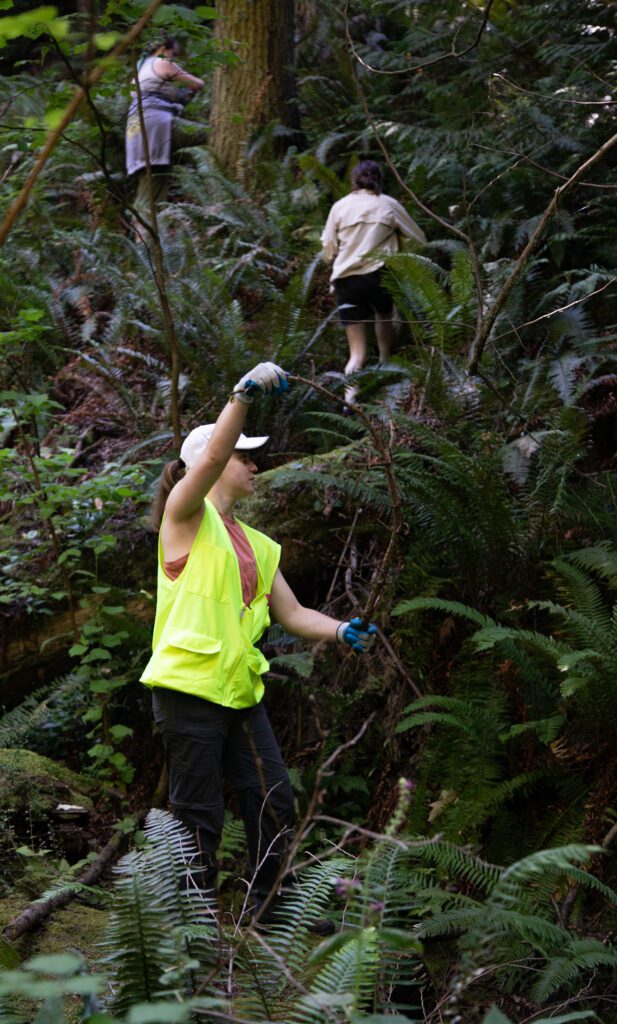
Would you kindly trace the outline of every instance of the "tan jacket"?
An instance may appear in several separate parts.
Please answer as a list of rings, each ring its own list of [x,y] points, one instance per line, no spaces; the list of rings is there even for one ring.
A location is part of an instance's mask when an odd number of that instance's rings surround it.
[[[361,189],[349,194],[332,206],[321,238],[324,258],[328,262],[334,259],[331,281],[354,274],[367,274],[383,266],[384,260],[380,255],[386,256],[398,252],[400,245],[400,236],[413,238],[422,243],[427,242],[424,233],[397,200],[385,194],[377,195],[369,190]]]

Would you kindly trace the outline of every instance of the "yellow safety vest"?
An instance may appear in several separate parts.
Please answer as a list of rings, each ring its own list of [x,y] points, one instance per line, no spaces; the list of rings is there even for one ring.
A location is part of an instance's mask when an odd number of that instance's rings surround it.
[[[262,533],[240,523],[254,553],[258,572],[257,594],[249,607],[244,606],[238,560],[226,527],[213,504],[206,498],[203,517],[184,569],[174,582],[163,571],[163,552],[159,536],[157,606],[153,637],[153,653],[140,680],[146,685],[173,689],[198,696],[227,707],[238,708],[253,706],[261,700],[264,690],[261,675],[270,667],[262,653],[254,646],[270,623],[268,598],[280,558],[280,546]]]

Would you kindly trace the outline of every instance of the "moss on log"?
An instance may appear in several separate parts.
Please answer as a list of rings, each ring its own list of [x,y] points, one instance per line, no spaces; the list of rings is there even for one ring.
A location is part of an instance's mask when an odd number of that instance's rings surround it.
[[[90,809],[94,808],[92,798],[100,787],[100,782],[89,780],[52,760],[28,750],[0,748],[0,809],[12,815],[27,813],[35,820],[45,817],[54,810],[59,802],[80,805]]]

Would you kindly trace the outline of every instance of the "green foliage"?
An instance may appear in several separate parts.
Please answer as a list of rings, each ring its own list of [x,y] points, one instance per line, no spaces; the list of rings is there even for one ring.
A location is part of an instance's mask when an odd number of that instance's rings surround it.
[[[159,212],[166,288],[179,342],[181,426],[212,420],[248,362],[270,357],[342,395],[345,344],[316,252],[328,205],[346,192],[356,155],[382,158],[376,134],[401,178],[386,170],[386,186],[422,224],[430,241],[420,253],[412,246],[388,260],[386,276],[397,302],[396,371],[367,369],[358,376],[360,402],[387,440],[404,518],[393,568],[380,593],[376,612],[388,641],[363,668],[317,650],[283,650],[271,661],[295,686],[278,714],[301,800],[309,795],[318,745],[329,755],[371,709],[380,711],[368,742],[346,752],[324,784],[325,801],[378,831],[389,814],[381,798],[389,775],[414,775],[406,849],[388,841],[336,869],[353,880],[341,934],[304,966],[311,945],[300,922],[332,908],[333,886],[328,864],[307,873],[290,899],[279,954],[292,956],[309,996],[280,991],[280,964],[269,958],[263,992],[255,965],[265,954],[252,938],[243,965],[257,993],[252,1018],[381,1020],[402,1012],[387,995],[395,977],[423,981],[419,950],[394,933],[427,934],[425,957],[442,941],[450,972],[430,969],[436,1004],[453,992],[452,972],[466,985],[467,940],[497,967],[478,978],[483,1007],[514,991],[539,1004],[579,992],[583,975],[601,992],[615,952],[584,932],[586,915],[597,910],[594,893],[576,900],[576,934],[556,922],[551,902],[593,876],[567,855],[537,853],[595,836],[615,803],[613,761],[606,725],[615,715],[615,486],[614,481],[615,191],[609,186],[612,152],[568,193],[496,320],[477,378],[465,372],[471,340],[558,186],[614,132],[611,5],[560,0],[550,4],[405,4],[383,0],[342,5],[300,5],[297,39],[298,102],[307,148],[274,157],[283,137],[270,127],[249,153],[250,184],[227,180],[204,147],[193,147],[175,165],[169,203]],[[0,723],[0,741],[61,757],[64,745],[131,798],[136,741],[150,725],[127,714],[127,698],[145,656],[146,631],[130,618],[131,601],[154,588],[155,559],[142,561],[147,494],[170,448],[171,355],[149,248],[134,243],[127,225],[132,184],[123,181],[122,132],[130,85],[127,59],[109,66],[90,99],[65,132],[4,248],[0,264],[0,436],[1,609],[10,633],[69,608],[81,616],[65,671],[8,712]],[[277,472],[261,527],[280,520],[301,598],[343,618],[349,597],[366,600],[390,535],[392,507],[381,463],[361,422],[316,391],[294,385],[285,403],[253,405],[247,430],[272,434]],[[182,1020],[209,1009],[189,994],[200,970],[192,949],[203,941],[206,971],[213,951],[178,894],[178,841],[169,823],[150,823],[158,838],[124,864],[112,947],[131,951],[112,960],[129,1020]],[[92,35],[82,11],[51,21],[52,8],[17,13],[5,2],[0,34],[8,64],[18,45],[28,60],[0,78],[4,116],[0,165],[6,204],[14,199],[74,88],[63,57],[80,76],[90,58],[100,59],[144,11],[134,0],[109,0]],[[212,37],[213,8],[164,4],[139,45],[167,29],[187,42],[188,64],[207,80],[216,64],[238,61]],[[63,984],[29,969],[14,985],[50,984],[38,1020],[59,1019]],[[244,852],[238,823],[230,822],[224,840],[225,871],[232,877]],[[491,863],[528,865],[530,873],[509,902],[499,888],[505,872]],[[204,120],[211,105],[209,80],[190,117]],[[170,890],[160,903],[158,885],[168,868]],[[594,937],[613,927],[604,909]],[[506,972],[519,955],[532,969]],[[586,1008],[554,1018],[585,1020]],[[506,1015],[493,1007],[485,1024]]]
[[[117,864],[113,906],[105,944],[109,951],[104,960],[114,981],[114,1011],[125,1012],[135,1003],[152,1000],[167,995],[172,998],[177,990],[185,991],[196,987],[202,974],[217,959],[218,931],[212,898],[199,887],[197,869],[199,854],[194,840],[188,831],[167,813],[151,810],[145,826],[146,846],[128,854]]]

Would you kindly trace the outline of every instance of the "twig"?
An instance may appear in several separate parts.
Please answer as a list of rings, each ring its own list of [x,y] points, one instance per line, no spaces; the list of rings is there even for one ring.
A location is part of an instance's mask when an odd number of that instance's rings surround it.
[[[600,293],[613,284],[617,283],[617,277],[613,277],[600,287],[576,300],[540,316],[532,320],[516,326],[495,336],[492,340],[496,341],[513,333],[560,314],[585,302],[592,297]]]
[[[166,286],[163,254],[158,229],[152,177],[152,171],[140,84],[135,49],[131,54],[139,120],[145,159],[151,223],[147,226],[152,237],[154,256],[155,281],[159,296],[170,352],[170,420],[174,436],[174,443],[178,449],[182,440],[179,407],[180,352]]]
[[[353,520],[349,530],[348,535],[340,555],[331,583],[326,599],[325,604],[328,605],[332,597],[337,579],[347,551],[350,546],[352,538],[361,509],[359,506],[355,512]]]
[[[579,106],[594,106],[611,107],[617,104],[616,100],[605,99],[588,101],[589,100],[578,100],[562,96],[550,95],[527,89],[510,80],[502,73],[494,72],[492,77],[503,82],[512,89],[525,95],[559,104],[569,104]]]
[[[453,44],[450,51],[428,59],[423,62],[400,69],[392,70],[384,70],[373,67],[363,60],[357,52],[350,35],[348,14],[349,0],[345,2],[345,32],[348,44],[356,60],[368,71],[385,76],[392,76],[410,73],[452,58],[460,58],[476,48],[479,44],[488,22],[493,0],[489,0],[484,10],[484,16],[478,32],[473,42],[458,52]],[[456,40],[458,34],[457,30],[454,39]]]
[[[559,202],[564,195],[574,187],[590,168],[600,161],[617,142],[617,134],[613,134],[594,154],[581,164],[565,183],[556,189],[537,226],[507,279],[502,286],[492,305],[487,312],[472,344],[468,365],[468,373],[475,373],[494,324],[505,304],[512,289],[521,276],[531,255],[538,247],[549,223],[556,212]]]
[[[34,165],[20,192],[9,208],[0,226],[0,247],[4,244],[15,222],[27,204],[33,188],[39,176],[62,134],[73,118],[86,95],[87,89],[93,86],[102,78],[110,63],[125,52],[135,42],[164,0],[154,0],[138,21],[124,36],[103,62],[88,75],[83,86],[79,88],[66,108],[58,125],[49,133]]]
[[[403,522],[401,501],[394,476],[392,453],[390,448],[384,441],[380,432],[374,425],[369,417],[358,405],[354,405],[353,410],[365,426],[370,434],[383,466],[391,501],[392,517],[389,542],[363,612],[363,620],[366,625],[372,615],[377,602],[383,590],[383,586],[397,547],[399,533]],[[349,405],[346,401],[318,383],[296,374],[290,374],[289,378],[311,387],[344,408]]]
[[[291,870],[294,858],[302,842],[306,837],[316,816],[315,812],[317,805],[322,801],[322,781],[327,776],[332,765],[343,752],[356,745],[361,739],[374,719],[376,712],[373,712],[363,723],[359,730],[352,738],[336,748],[333,752],[319,768],[316,774],[313,791],[303,818],[296,831],[296,836],[287,853],[286,859],[279,872],[280,880]]]

